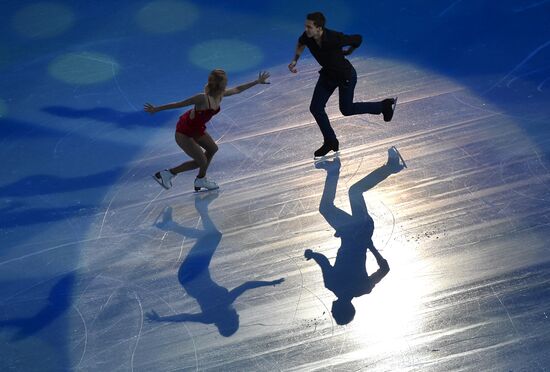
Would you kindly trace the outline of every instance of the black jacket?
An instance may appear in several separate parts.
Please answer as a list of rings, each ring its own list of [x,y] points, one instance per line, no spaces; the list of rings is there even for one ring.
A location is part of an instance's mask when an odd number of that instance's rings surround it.
[[[298,39],[299,44],[307,46],[313,56],[322,67],[320,73],[337,83],[342,83],[351,78],[352,65],[345,57],[342,48],[348,46],[358,48],[362,42],[362,37],[359,35],[346,35],[340,32],[325,29],[321,38],[321,46],[319,47],[313,38],[308,38],[305,32]]]

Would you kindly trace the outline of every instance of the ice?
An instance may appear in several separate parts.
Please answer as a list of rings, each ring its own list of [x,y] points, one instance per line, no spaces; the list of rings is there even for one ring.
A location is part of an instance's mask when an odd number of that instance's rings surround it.
[[[549,1],[491,1],[478,4],[460,1],[394,2],[303,2],[290,9],[291,3],[278,1],[177,5],[195,12],[180,26],[164,24],[162,18],[143,26],[150,8],[170,22],[170,2],[66,2],[30,4],[9,0],[3,2],[0,43],[0,152],[3,163],[0,191],[0,370],[155,370],[346,370],[513,370],[546,371],[550,362],[550,164],[548,28]],[[386,124],[379,115],[342,116],[336,92],[326,109],[340,142],[340,157],[316,164],[312,156],[323,140],[308,107],[320,68],[306,50],[293,75],[287,69],[307,12],[325,10],[329,28],[363,35],[363,44],[350,58],[358,73],[355,101],[400,97],[393,120]],[[261,69],[271,71],[270,83],[224,99],[208,130],[219,146],[207,176],[221,186],[218,191],[194,193],[195,171],[177,175],[170,190],[161,188],[150,175],[188,159],[175,144],[173,130],[181,109],[151,116],[141,111],[144,103],[162,104],[184,99],[203,90],[212,60],[222,68],[226,56],[230,86],[254,80]],[[342,293],[359,289],[366,293],[353,299],[355,317],[343,326],[333,316],[334,287]],[[390,146],[396,146],[409,167],[396,173],[384,166]],[[339,268],[325,278],[316,260],[303,257],[308,248],[325,258]],[[193,59],[188,53],[215,42],[212,59]],[[368,247],[371,241],[391,269],[382,270]],[[365,267],[375,288],[367,287],[357,268]],[[252,45],[242,56],[232,47]],[[87,63],[68,63],[85,57]]]

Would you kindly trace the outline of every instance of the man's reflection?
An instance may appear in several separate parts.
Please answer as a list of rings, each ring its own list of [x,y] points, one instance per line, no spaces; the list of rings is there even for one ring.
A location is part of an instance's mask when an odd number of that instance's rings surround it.
[[[216,227],[208,214],[208,206],[217,196],[217,192],[209,192],[203,199],[202,195],[196,195],[195,206],[201,218],[203,230],[188,228],[176,224],[172,219],[172,212],[171,208],[166,209],[161,220],[156,226],[165,231],[173,231],[187,237],[196,237],[197,241],[179,268],[178,277],[180,283],[187,293],[197,300],[202,312],[193,314],[186,313],[164,316],[160,316],[153,310],[147,314],[148,319],[152,321],[181,322],[189,321],[216,325],[221,335],[228,337],[235,333],[239,327],[239,316],[232,303],[247,290],[264,286],[277,285],[283,282],[283,278],[272,281],[248,281],[230,291],[214,282],[211,277],[209,266],[212,257],[222,238],[222,234]]]
[[[331,265],[327,257],[308,248],[303,255],[308,260],[313,259],[320,267],[322,271],[325,287],[333,292],[337,298],[333,303],[332,312],[335,321],[341,325],[347,324],[353,320],[355,313],[355,309],[352,303],[352,299],[371,292],[374,287],[390,270],[388,263],[381,255],[375,247],[372,241],[374,222],[369,214],[362,194],[385,179],[391,174],[399,172],[403,167],[401,163],[390,157],[388,162],[351,186],[348,192],[351,206],[351,215],[336,207],[334,202],[340,170],[340,159],[315,164],[317,168],[325,169],[327,173],[324,189],[319,208],[320,212],[329,224],[336,230],[335,237],[341,238],[341,243],[334,265]],[[367,248],[373,254],[379,267],[377,271],[369,276],[366,270],[366,260]]]

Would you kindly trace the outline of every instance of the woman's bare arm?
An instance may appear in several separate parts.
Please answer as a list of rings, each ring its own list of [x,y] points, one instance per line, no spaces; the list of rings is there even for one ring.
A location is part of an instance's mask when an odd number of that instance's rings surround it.
[[[194,105],[201,104],[204,100],[204,94],[201,93],[179,102],[176,102],[158,106],[155,106],[149,103],[144,104],[144,111],[148,112],[151,114],[153,114],[160,111],[179,108],[185,107],[190,105]]]
[[[224,92],[224,96],[228,96],[240,93],[258,84],[270,84],[267,81],[270,75],[269,72],[264,71],[259,73],[258,79],[255,80],[251,82],[247,83],[231,88],[225,90]]]

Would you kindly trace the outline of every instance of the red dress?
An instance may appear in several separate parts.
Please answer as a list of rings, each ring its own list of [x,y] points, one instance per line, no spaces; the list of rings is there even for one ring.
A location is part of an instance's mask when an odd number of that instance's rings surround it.
[[[195,110],[195,117],[191,119],[190,115],[193,109],[189,110],[182,115],[180,117],[177,123],[176,131],[185,135],[189,137],[196,138],[203,136],[205,133],[206,127],[206,123],[216,114],[221,110],[219,106],[218,109],[214,110],[210,108],[203,110]],[[210,100],[207,101],[210,107]]]

